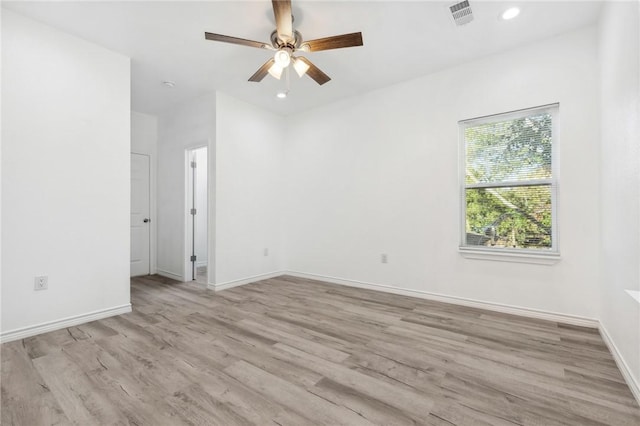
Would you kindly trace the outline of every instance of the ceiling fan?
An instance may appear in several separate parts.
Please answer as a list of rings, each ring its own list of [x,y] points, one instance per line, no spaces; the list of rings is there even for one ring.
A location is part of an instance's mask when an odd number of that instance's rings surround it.
[[[254,82],[260,82],[269,73],[278,80],[286,68],[291,64],[301,78],[305,73],[321,86],[332,79],[305,57],[293,55],[298,52],[311,52],[358,46],[363,45],[361,32],[352,33],[305,41],[300,33],[293,29],[293,19],[290,0],[272,0],[272,4],[276,23],[276,28],[270,36],[270,43],[266,43],[218,34],[205,32],[205,39],[229,43],[275,51],[274,56],[261,66],[248,80]]]

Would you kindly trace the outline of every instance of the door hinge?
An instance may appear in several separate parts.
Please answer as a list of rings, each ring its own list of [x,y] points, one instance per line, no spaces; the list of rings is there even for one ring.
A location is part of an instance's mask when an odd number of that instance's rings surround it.
[[[193,262],[197,261],[196,260],[196,256],[194,255],[193,255],[190,257],[190,261]]]
[[[193,208],[190,210],[190,214],[192,215],[196,215],[196,210],[197,209]]]
[[[196,168],[197,166],[196,162],[195,161],[191,161],[191,168]]]

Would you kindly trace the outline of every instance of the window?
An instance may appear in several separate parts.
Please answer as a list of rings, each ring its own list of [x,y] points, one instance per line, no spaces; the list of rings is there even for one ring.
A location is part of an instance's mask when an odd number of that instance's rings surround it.
[[[461,135],[462,214],[461,250],[511,254],[558,254],[556,210],[556,168],[555,147],[557,143],[557,122],[558,104],[459,122]]]

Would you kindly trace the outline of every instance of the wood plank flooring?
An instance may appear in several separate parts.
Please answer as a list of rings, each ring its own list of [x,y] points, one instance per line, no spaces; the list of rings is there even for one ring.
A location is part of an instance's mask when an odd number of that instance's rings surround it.
[[[156,276],[132,279],[133,312],[1,345],[1,425],[268,425],[601,425],[640,425],[640,411],[598,332],[594,330],[405,297],[284,276],[216,293],[190,283],[179,283]]]

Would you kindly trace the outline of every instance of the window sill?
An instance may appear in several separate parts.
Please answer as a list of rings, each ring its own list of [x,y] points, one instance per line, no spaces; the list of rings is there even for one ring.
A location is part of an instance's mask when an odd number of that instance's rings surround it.
[[[528,253],[519,253],[511,251],[501,251],[481,249],[474,249],[463,247],[459,247],[459,253],[464,257],[470,259],[509,262],[545,265],[553,265],[561,260],[560,253],[549,253],[541,254],[526,252]]]

